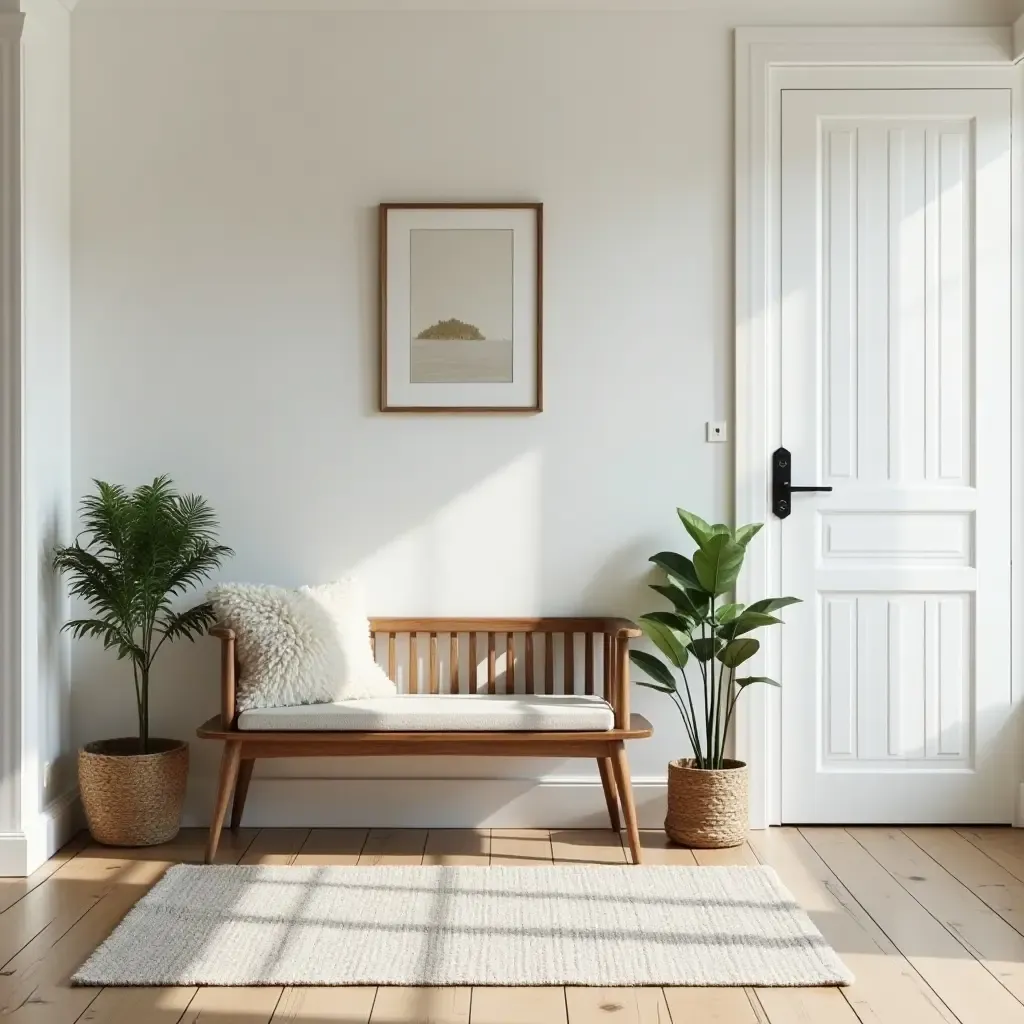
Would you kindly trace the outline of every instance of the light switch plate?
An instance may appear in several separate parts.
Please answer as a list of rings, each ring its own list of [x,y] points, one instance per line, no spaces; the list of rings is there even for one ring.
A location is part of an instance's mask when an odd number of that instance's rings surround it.
[[[710,421],[706,423],[706,441],[709,443],[722,443],[727,441],[727,423],[724,421]]]

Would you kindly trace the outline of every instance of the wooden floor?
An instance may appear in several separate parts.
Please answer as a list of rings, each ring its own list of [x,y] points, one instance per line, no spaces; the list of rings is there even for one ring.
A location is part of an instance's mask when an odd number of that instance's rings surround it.
[[[172,862],[201,861],[205,834],[191,829],[166,846],[137,851],[97,847],[83,834],[29,879],[0,879],[0,1017],[37,1024],[285,1024],[588,1024],[599,1021],[644,1024],[879,1024],[1024,1024],[1024,831],[989,828],[803,828],[751,833],[747,845],[731,851],[706,852],[669,848],[660,832],[643,834],[647,863],[772,865],[857,977],[849,989],[353,989],[251,988],[88,989],[69,987],[68,977]],[[221,862],[281,864],[384,864],[459,863],[539,865],[563,862],[625,863],[622,845],[610,831],[245,829],[222,839]]]

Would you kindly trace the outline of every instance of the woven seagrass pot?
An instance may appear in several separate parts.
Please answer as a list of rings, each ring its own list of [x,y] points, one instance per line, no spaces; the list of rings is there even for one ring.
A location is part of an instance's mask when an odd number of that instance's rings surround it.
[[[80,791],[90,832],[98,843],[116,846],[150,846],[168,841],[178,834],[188,772],[189,750],[187,743],[169,739],[149,739],[150,754],[138,754],[138,739],[131,737],[89,743],[79,751],[78,764]]]
[[[744,762],[726,759],[722,770],[697,769],[692,759],[670,762],[668,772],[668,807],[664,830],[674,842],[693,848],[712,849],[739,846],[745,841],[748,824],[748,769]]]

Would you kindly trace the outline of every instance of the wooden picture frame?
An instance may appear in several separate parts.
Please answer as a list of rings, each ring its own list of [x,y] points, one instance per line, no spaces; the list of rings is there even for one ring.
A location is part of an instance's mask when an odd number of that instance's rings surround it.
[[[381,412],[454,413],[539,413],[543,406],[543,205],[539,203],[381,203],[379,209],[379,405]]]

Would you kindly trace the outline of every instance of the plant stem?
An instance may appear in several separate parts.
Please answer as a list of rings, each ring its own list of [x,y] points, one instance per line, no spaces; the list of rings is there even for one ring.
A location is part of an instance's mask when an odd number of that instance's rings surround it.
[[[144,755],[149,753],[149,666],[143,666],[141,680],[142,700],[140,710],[140,741],[141,751]]]
[[[683,719],[688,738],[694,748],[696,747],[695,724],[691,722],[686,710],[686,708],[676,691],[672,695],[676,701]]]
[[[706,763],[701,767],[714,768],[713,711],[712,703],[714,692],[714,661],[712,657],[707,660],[705,676],[705,720],[707,740],[707,753],[710,763]],[[715,598],[713,594],[710,599],[711,647],[713,656],[714,643]],[[706,623],[702,620],[702,637],[704,637]]]
[[[724,751],[725,738],[722,729],[724,708],[723,707],[723,699],[725,695],[723,680],[725,669],[725,664],[720,662],[717,687],[715,688],[714,705],[714,727],[715,747],[713,767],[720,769]]]
[[[141,735],[142,709],[142,702],[139,675],[139,664],[133,655],[132,660],[133,673],[137,706],[137,712],[139,719],[140,737]]]
[[[701,762],[698,738],[697,733],[697,718],[692,698],[691,688],[684,669],[683,668],[682,673],[688,701],[693,728],[693,745],[694,757],[698,764]]]
[[[723,745],[727,736],[735,708],[738,701],[739,693],[735,691],[735,669],[730,670],[729,690],[730,694],[723,732]]]

